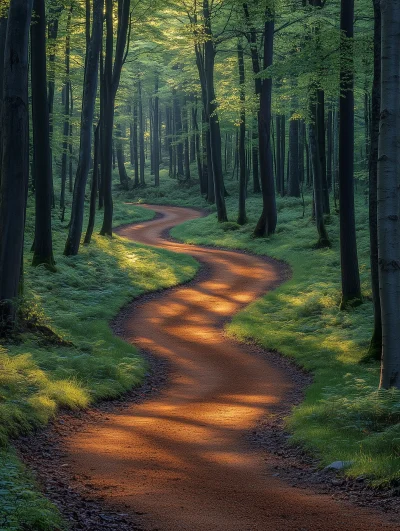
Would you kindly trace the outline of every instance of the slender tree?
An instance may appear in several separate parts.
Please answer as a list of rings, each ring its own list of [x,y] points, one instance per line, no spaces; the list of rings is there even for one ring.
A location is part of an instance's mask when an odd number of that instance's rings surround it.
[[[354,196],[354,77],[353,44],[352,40],[354,35],[354,0],[341,0],[341,61],[340,84],[341,91],[340,108],[339,155],[339,188],[340,210],[340,241],[341,261],[342,295],[341,308],[345,308],[349,305],[355,305],[361,303],[361,292],[358,261],[356,234]]]
[[[382,65],[380,131],[379,139],[378,174],[378,232],[379,278],[382,314],[382,365],[380,386],[385,389],[394,387],[400,389],[400,353],[399,349],[400,339],[400,248],[399,244],[400,230],[399,203],[398,199],[399,181],[398,170],[400,162],[400,150],[398,142],[400,131],[400,108],[399,104],[400,82],[399,68],[400,62],[400,0],[381,0],[382,34],[382,44],[381,57]]]
[[[2,118],[1,137],[2,145],[0,202],[0,321],[4,331],[13,325],[17,308],[16,301],[19,293],[23,255],[24,231],[28,183],[29,163],[28,63],[29,32],[32,14],[33,0],[10,0],[4,56]]]
[[[98,74],[103,26],[103,10],[104,0],[93,0],[93,22],[92,35],[90,39],[86,63],[82,106],[79,159],[75,182],[70,226],[64,252],[66,256],[76,255],[79,249],[82,232],[84,211],[85,193],[91,159],[92,132],[97,89]]]
[[[238,46],[238,59],[239,73],[240,95],[240,101],[241,105],[240,112],[239,152],[240,177],[239,190],[239,203],[238,224],[243,225],[247,222],[246,209],[246,195],[247,175],[245,146],[246,140],[246,123],[245,96],[246,92],[245,83],[245,69],[243,44],[239,39]]]
[[[52,243],[52,224],[51,213],[53,198],[49,119],[49,114],[47,86],[46,43],[46,23],[45,0],[34,0],[33,5],[35,20],[31,28],[31,66],[32,108],[33,142],[34,155],[33,160],[33,177],[35,184],[35,203],[36,207],[35,218],[35,227],[33,266],[44,264],[48,269],[54,270],[54,261]]]

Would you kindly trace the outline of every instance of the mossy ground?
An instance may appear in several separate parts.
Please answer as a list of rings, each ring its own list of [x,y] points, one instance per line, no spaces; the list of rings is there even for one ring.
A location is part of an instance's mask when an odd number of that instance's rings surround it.
[[[371,299],[367,197],[361,184],[356,196],[358,250],[364,303],[360,307],[340,312],[340,280],[339,227],[338,213],[334,212],[327,221],[327,228],[333,247],[326,249],[316,249],[317,236],[315,226],[311,219],[311,197],[306,197],[305,217],[301,200],[290,198],[278,199],[279,220],[276,234],[268,239],[253,239],[252,235],[261,207],[261,196],[250,196],[247,202],[248,224],[242,227],[236,224],[237,216],[236,182],[227,180],[227,188],[231,195],[226,199],[230,223],[218,224],[214,211],[210,216],[181,225],[172,231],[173,236],[185,242],[246,250],[259,254],[265,254],[286,262],[292,267],[293,277],[278,289],[252,304],[236,316],[227,327],[228,334],[244,341],[254,341],[267,348],[276,350],[296,360],[300,365],[313,373],[315,382],[308,388],[304,402],[294,409],[287,422],[294,443],[300,443],[320,458],[322,466],[338,460],[353,462],[346,472],[353,476],[367,476],[375,485],[383,485],[400,479],[400,393],[396,391],[378,392],[379,363],[363,364],[359,363],[367,352],[372,332],[373,314]],[[196,198],[196,185],[191,189],[178,189],[175,182],[168,180],[158,192],[151,189],[137,192],[138,201],[172,202],[176,204],[201,206],[201,202]]]
[[[118,396],[141,382],[147,367],[136,349],[113,335],[108,323],[125,303],[142,293],[172,286],[192,278],[197,270],[197,263],[189,257],[147,247],[116,236],[111,239],[98,236],[101,214],[91,246],[82,246],[78,256],[70,258],[62,256],[67,232],[67,223],[61,223],[55,211],[54,216],[54,254],[56,259],[57,273],[51,273],[44,267],[32,268],[31,263],[32,227],[29,222],[27,229],[24,275],[25,291],[24,312],[29,321],[41,325],[35,331],[28,328],[13,340],[0,346],[0,478],[0,529],[16,529],[53,530],[62,526],[57,512],[35,489],[34,482],[8,445],[9,438],[43,425],[54,415],[59,407],[84,408],[98,399]],[[144,209],[115,201],[115,225],[151,219],[154,213]],[[41,333],[48,327],[55,335]],[[27,220],[33,220],[31,208]]]

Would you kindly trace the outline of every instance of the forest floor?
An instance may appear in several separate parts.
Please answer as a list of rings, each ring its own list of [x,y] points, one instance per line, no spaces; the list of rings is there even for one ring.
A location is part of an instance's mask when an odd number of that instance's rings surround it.
[[[58,418],[49,431],[26,442],[26,458],[37,467],[48,492],[76,524],[75,529],[117,529],[202,530],[243,530],[247,529],[296,530],[352,530],[399,529],[398,525],[379,513],[332,499],[332,493],[324,494],[314,487],[321,475],[307,456],[288,450],[281,421],[303,397],[302,392],[310,377],[279,356],[232,340],[224,332],[224,324],[242,308],[288,278],[288,268],[283,263],[244,253],[177,243],[165,237],[171,227],[200,216],[198,211],[168,207],[151,207],[163,216],[144,224],[125,227],[118,231],[121,236],[171,251],[188,254],[201,263],[201,272],[193,283],[153,296],[148,296],[126,307],[114,324],[114,330],[126,340],[164,360],[155,370],[156,377],[131,397],[83,414]],[[367,491],[363,488],[364,504],[369,505]],[[295,476],[288,470],[297,464]],[[323,482],[335,482],[328,474]],[[89,509],[85,497],[90,499]],[[308,480],[314,474],[314,482]]]

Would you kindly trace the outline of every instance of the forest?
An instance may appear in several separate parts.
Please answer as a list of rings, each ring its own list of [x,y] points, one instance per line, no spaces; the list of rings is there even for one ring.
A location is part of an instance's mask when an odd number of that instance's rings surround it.
[[[135,530],[140,531],[349,530],[399,529],[400,489],[400,0],[0,0],[0,530]]]

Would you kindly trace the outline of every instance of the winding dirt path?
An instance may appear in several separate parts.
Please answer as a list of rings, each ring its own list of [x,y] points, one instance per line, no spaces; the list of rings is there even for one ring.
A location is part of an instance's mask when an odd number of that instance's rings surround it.
[[[67,441],[67,458],[74,472],[84,475],[109,506],[140,515],[141,526],[147,530],[173,531],[322,530],[360,531],[399,528],[383,522],[378,515],[306,490],[293,488],[278,478],[265,462],[262,451],[249,447],[245,434],[282,401],[293,385],[284,371],[268,363],[268,357],[252,355],[251,350],[224,337],[221,324],[250,302],[278,284],[281,276],[278,267],[251,255],[179,244],[164,239],[161,234],[175,225],[200,216],[199,212],[188,209],[155,206],[150,208],[163,215],[158,220],[120,229],[119,234],[136,241],[192,255],[204,265],[207,271],[198,282],[163,293],[136,306],[134,314],[124,316],[124,338],[167,360],[172,369],[169,384],[157,397],[109,416],[105,422],[71,434]]]

